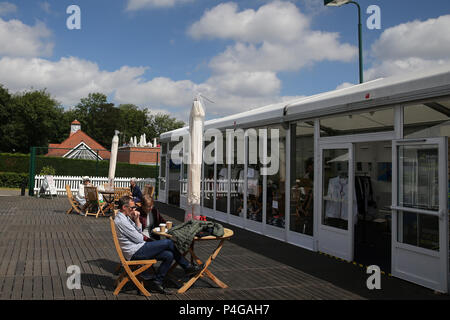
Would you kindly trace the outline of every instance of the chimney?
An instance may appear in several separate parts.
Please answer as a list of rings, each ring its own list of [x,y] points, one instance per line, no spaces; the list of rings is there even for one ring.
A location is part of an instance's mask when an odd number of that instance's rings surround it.
[[[70,136],[77,132],[77,131],[81,129],[81,124],[78,120],[74,120],[71,124],[71,127]]]

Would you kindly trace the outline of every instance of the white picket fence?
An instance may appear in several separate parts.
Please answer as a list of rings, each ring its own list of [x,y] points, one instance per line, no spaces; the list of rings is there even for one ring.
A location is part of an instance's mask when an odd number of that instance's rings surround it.
[[[67,195],[66,192],[65,186],[68,185],[70,186],[72,193],[77,194],[79,185],[82,181],[82,176],[53,176],[54,181],[58,196],[59,195]],[[156,179],[152,178],[136,178],[136,183],[143,192],[144,185],[150,185],[154,187],[156,186]],[[115,178],[114,181],[116,187],[130,187],[130,178]],[[99,186],[104,184],[108,182],[108,177],[90,177],[90,182],[95,186]],[[45,176],[37,175],[35,177],[35,183],[34,190],[35,194],[38,194],[41,186],[44,180],[45,180]]]
[[[243,193],[245,180],[233,179],[231,181],[231,187],[230,191],[231,195]],[[224,179],[218,179],[216,182],[217,189],[215,194],[228,194],[228,180]],[[204,187],[203,191],[208,194],[214,194],[214,183],[215,183],[214,179],[206,179],[202,181]],[[181,194],[187,194],[187,179],[180,180],[181,188]]]

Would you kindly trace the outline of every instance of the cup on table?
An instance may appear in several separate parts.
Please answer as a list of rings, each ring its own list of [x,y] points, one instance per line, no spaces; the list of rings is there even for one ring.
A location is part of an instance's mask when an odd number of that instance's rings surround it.
[[[158,226],[160,227],[160,231],[161,233],[165,233],[166,231],[166,224],[162,223]]]
[[[168,230],[171,229],[172,225],[172,222],[171,221],[167,221],[166,224],[166,226]]]

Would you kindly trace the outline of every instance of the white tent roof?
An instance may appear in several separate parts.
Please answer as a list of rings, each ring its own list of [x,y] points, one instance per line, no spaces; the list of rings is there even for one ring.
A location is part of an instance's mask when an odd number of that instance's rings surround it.
[[[446,65],[418,73],[411,73],[393,77],[377,79],[350,87],[319,94],[289,102],[278,103],[217,119],[205,121],[205,129],[212,128],[223,129],[228,128],[257,126],[280,123],[298,119],[305,119],[346,112],[396,104],[406,102],[446,96],[450,96],[450,65]],[[161,140],[169,140],[172,135],[178,135],[187,134],[189,128],[187,127],[161,134]]]

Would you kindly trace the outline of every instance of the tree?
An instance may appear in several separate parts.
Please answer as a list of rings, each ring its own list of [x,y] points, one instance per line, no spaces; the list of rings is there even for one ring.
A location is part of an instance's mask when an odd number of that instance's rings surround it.
[[[82,98],[75,108],[71,113],[80,122],[83,131],[107,149],[111,147],[112,138],[116,129],[119,130],[120,126],[120,110],[114,107],[114,104],[108,103],[106,95],[99,93],[90,93],[87,98]]]
[[[138,106],[131,104],[123,104],[119,106],[120,114],[120,125],[118,129],[121,133],[120,138],[120,143],[125,143],[129,142],[130,138],[135,136],[138,137],[144,133],[148,134],[146,129],[149,123],[145,110],[140,110]]]
[[[162,133],[174,130],[185,126],[184,122],[176,119],[166,114],[160,113],[155,114],[149,114],[148,118],[149,120],[149,124],[147,128],[146,136],[150,138],[158,138]]]
[[[1,135],[0,150],[4,152],[17,152],[28,153],[31,146],[47,146],[49,142],[55,141],[61,136],[63,128],[63,110],[58,102],[52,98],[49,93],[44,90],[27,91],[10,96],[5,89],[1,88],[0,93],[1,114],[0,133]]]

